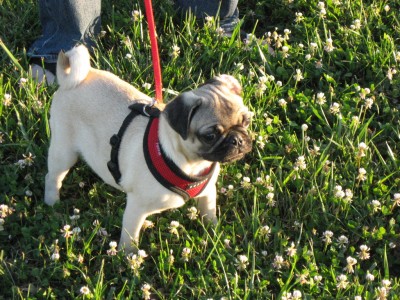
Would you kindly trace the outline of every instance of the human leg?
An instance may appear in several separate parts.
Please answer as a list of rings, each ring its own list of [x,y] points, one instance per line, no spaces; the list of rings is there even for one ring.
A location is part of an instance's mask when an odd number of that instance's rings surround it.
[[[74,47],[78,43],[83,43],[89,47],[94,46],[92,38],[100,32],[101,21],[100,17],[101,5],[101,0],[87,0],[83,1],[77,0],[39,0],[40,19],[42,27],[42,35],[32,44],[27,53],[32,65],[32,75],[40,81],[40,71],[44,72],[46,70],[40,70],[43,62],[45,67],[55,75],[55,67],[58,53],[62,50],[67,51]],[[47,71],[45,75],[50,75]],[[34,64],[36,66],[34,71]]]
[[[219,1],[215,0],[176,0],[176,4],[181,11],[186,12],[191,11],[197,18],[203,18],[207,16],[219,16],[221,28],[224,29],[226,35],[230,36],[232,34],[235,27],[239,21],[239,12],[237,6],[239,0],[223,0]]]

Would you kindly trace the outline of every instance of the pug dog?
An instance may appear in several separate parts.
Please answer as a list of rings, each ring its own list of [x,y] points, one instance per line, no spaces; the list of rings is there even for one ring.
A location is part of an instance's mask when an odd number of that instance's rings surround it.
[[[151,98],[109,72],[95,69],[90,66],[90,56],[86,47],[80,45],[65,53],[59,53],[57,65],[57,78],[59,86],[53,98],[50,111],[51,140],[48,155],[48,172],[45,179],[45,204],[54,205],[59,199],[59,193],[63,179],[80,156],[107,184],[127,193],[127,202],[123,217],[119,248],[127,253],[135,251],[139,238],[139,232],[147,216],[169,209],[181,207],[188,198],[196,198],[200,215],[216,224],[216,183],[220,168],[219,163],[227,163],[240,159],[252,149],[252,142],[247,131],[252,114],[243,103],[241,95],[242,89],[238,81],[230,75],[219,75],[195,90],[184,92],[165,105],[153,105]],[[143,112],[132,118],[130,123],[125,124],[126,118],[132,111],[131,105],[142,105]],[[152,165],[150,155],[162,158]],[[155,109],[159,113],[150,118],[148,112]],[[150,123],[157,123],[156,129],[148,127]],[[115,135],[122,130],[123,136]],[[178,188],[170,187],[177,182]],[[179,185],[187,186],[188,190]]]

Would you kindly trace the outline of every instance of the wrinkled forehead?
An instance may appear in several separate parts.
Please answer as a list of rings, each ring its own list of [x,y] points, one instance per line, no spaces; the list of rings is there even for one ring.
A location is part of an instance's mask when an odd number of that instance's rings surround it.
[[[206,113],[210,116],[210,119],[216,119],[224,126],[229,126],[233,123],[240,123],[243,119],[243,115],[248,115],[250,110],[243,104],[243,100],[241,96],[241,88],[236,81],[233,85],[231,81],[223,82],[215,79],[198,88],[194,93],[205,100],[209,104],[202,107],[208,110]]]

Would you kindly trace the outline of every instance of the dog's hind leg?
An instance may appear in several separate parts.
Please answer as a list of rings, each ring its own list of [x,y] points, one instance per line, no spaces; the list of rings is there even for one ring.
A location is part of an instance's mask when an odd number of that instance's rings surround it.
[[[45,179],[45,195],[44,200],[46,204],[50,205],[54,205],[59,199],[59,191],[62,185],[62,182],[71,167],[74,165],[78,158],[78,154],[75,150],[71,148],[69,141],[62,141],[56,138],[58,136],[53,136],[51,140],[48,156],[48,172]]]

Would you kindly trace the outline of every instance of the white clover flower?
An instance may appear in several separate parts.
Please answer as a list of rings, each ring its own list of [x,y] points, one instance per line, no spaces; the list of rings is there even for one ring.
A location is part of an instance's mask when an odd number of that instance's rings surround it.
[[[145,230],[151,228],[155,227],[154,226],[154,223],[153,222],[149,220],[145,220],[142,226],[143,229]]]
[[[131,53],[127,53],[125,56],[126,59],[131,59],[132,58],[132,54]]]
[[[189,261],[191,253],[191,249],[186,247],[184,248],[183,249],[181,255],[184,261],[187,262]]]
[[[286,250],[287,255],[290,257],[292,257],[296,255],[297,251],[295,244],[292,241],[291,244]]]
[[[269,192],[266,197],[269,201],[272,201],[273,200],[275,195],[273,194],[275,193]]]
[[[214,21],[214,17],[212,16],[206,16],[205,19],[206,23],[212,23]]]
[[[326,98],[324,93],[322,92],[320,92],[316,94],[316,102],[317,104],[322,105],[326,103]]]
[[[279,87],[282,87],[283,84],[282,81],[276,81],[276,85]]]
[[[321,8],[319,14],[320,17],[323,18],[325,17],[326,13],[327,13],[325,8]]]
[[[297,23],[301,23],[299,22],[303,21],[304,18],[302,13],[300,12],[296,12],[295,15],[296,16],[295,21]]]
[[[90,293],[90,289],[86,286],[82,286],[80,289],[80,293],[83,295],[89,295]]]
[[[193,207],[188,208],[188,213],[187,215],[190,220],[193,220],[197,219],[198,215],[198,209],[197,211],[196,207],[192,206]]]
[[[376,200],[372,200],[370,203],[372,207],[374,213],[375,212],[376,212],[380,210],[381,209],[381,205],[380,201]]]
[[[178,227],[179,229],[180,223],[177,221],[171,221],[169,229],[169,232],[172,234],[179,236]]]
[[[377,287],[376,290],[377,294],[377,298],[375,299],[383,300],[387,299],[387,297],[389,293],[389,289],[388,289],[384,287]]]
[[[342,186],[338,185],[337,184],[334,188],[333,193],[334,191],[334,196],[339,199],[341,199],[345,196],[345,192],[343,190]]]
[[[142,19],[142,15],[140,10],[136,10],[132,11],[132,20],[136,22],[141,20]]]
[[[271,232],[271,228],[267,225],[262,226],[259,230],[260,234],[261,235],[267,237],[268,237]]]
[[[174,263],[175,259],[174,254],[173,256],[173,251],[171,248],[170,253],[168,257],[168,264],[171,265]]]
[[[302,123],[301,128],[303,132],[307,131],[308,127],[308,125],[307,124],[303,124]]]
[[[30,152],[29,151],[28,155],[23,154],[23,162],[24,166],[32,166],[34,162],[35,156]]]
[[[171,48],[171,50],[169,54],[173,59],[177,58],[180,54],[180,47],[174,44]]]
[[[338,103],[334,102],[330,107],[330,112],[334,115],[336,115],[340,113],[340,105]]]
[[[248,189],[252,187],[251,180],[249,177],[245,176],[242,178],[241,185],[243,188]]]
[[[397,51],[395,54],[395,59],[396,61],[400,61],[400,51]]]
[[[339,236],[338,240],[338,244],[339,248],[346,248],[349,242],[348,238],[346,236],[342,235],[340,236]]]
[[[149,83],[144,83],[143,82],[142,87],[147,90],[151,89],[152,85]]]
[[[337,277],[337,288],[340,289],[344,289],[348,286],[349,282],[347,280],[347,276],[343,274],[342,274]]]
[[[364,102],[365,104],[365,108],[367,109],[371,109],[374,102],[373,98],[369,97],[370,98],[366,98]]]
[[[318,283],[322,281],[322,279],[323,279],[321,275],[316,275],[313,277],[314,281]]]
[[[368,173],[367,172],[364,168],[359,168],[358,173],[357,179],[360,181],[364,181],[366,180],[366,176],[364,176]]]
[[[361,245],[360,248],[360,252],[357,253],[358,257],[362,260],[368,260],[370,257],[370,252],[369,254],[370,249],[369,247],[365,245]]]
[[[389,68],[387,72],[386,77],[390,80],[388,81],[392,81],[393,79],[393,74],[394,76],[397,72],[398,71],[394,68]]]
[[[365,277],[368,282],[370,282],[374,281],[375,277],[373,274],[369,273],[369,271],[367,271],[366,277]]]
[[[28,80],[25,78],[20,78],[19,82],[19,86],[22,87],[26,84]]]
[[[392,288],[391,287],[391,281],[387,279],[383,279],[381,283],[383,287],[384,287],[388,289]]]
[[[333,40],[330,38],[329,37],[326,41],[324,48],[325,51],[329,53],[333,51],[335,47],[333,45]]]
[[[349,255],[346,259],[347,265],[345,268],[346,272],[349,273],[354,273],[354,265],[357,264],[357,259],[354,258],[350,256]]]
[[[311,42],[310,44],[310,48],[313,52],[314,51],[318,48],[318,44],[314,42]]]
[[[244,270],[246,269],[248,264],[249,264],[248,257],[244,255],[238,255],[238,257],[236,261],[236,265],[239,270]]]
[[[328,244],[332,243],[332,239],[333,235],[334,235],[332,231],[326,230],[328,231],[323,232],[323,236],[322,240],[327,244]]]
[[[67,224],[68,225],[64,225],[63,229],[60,231],[62,232],[64,237],[67,238],[71,237],[73,233],[71,230],[71,226]]]
[[[357,30],[361,29],[361,21],[359,19],[355,19],[353,22],[352,27],[352,29]]]
[[[148,300],[152,299],[151,298],[151,294],[150,289],[151,291],[151,285],[150,285],[146,283],[144,284],[143,284],[141,288],[143,299]]]
[[[295,163],[294,170],[298,171],[299,170],[303,170],[307,168],[307,165],[305,161],[305,156],[299,156],[296,161]]]
[[[354,300],[362,300],[362,296],[356,295],[354,298]]]
[[[354,126],[358,126],[360,123],[359,117],[357,116],[353,116],[351,120],[353,121],[351,121]]]
[[[282,49],[282,56],[285,58],[289,57],[289,52],[288,54],[289,50],[289,47],[287,46],[283,46]]]
[[[4,218],[12,214],[13,210],[13,209],[8,206],[9,205],[1,204],[0,207],[0,218]]]
[[[389,5],[385,5],[384,8],[385,12],[389,12],[390,10],[390,6]]]
[[[345,195],[344,200],[348,203],[352,202],[353,194],[353,193],[350,189],[346,189],[345,191]]]
[[[314,156],[320,155],[320,147],[318,145],[314,144],[312,149],[309,150],[311,155]]]
[[[144,258],[146,258],[148,256],[145,250],[140,250],[139,248],[137,255],[138,253],[138,257],[141,258],[144,262]]]
[[[310,60],[312,56],[310,55],[312,54],[306,54],[305,57],[306,60]]]
[[[222,27],[220,27],[216,29],[216,31],[217,35],[221,37],[222,36],[224,35],[225,31]]]
[[[302,298],[302,293],[298,290],[294,290],[292,294],[292,299],[294,300],[298,300]]]
[[[365,157],[366,155],[366,151],[368,150],[368,146],[363,142],[361,142],[360,144],[359,142],[357,156],[360,157]]]
[[[60,255],[58,251],[56,251],[51,255],[50,259],[54,261],[58,261],[60,259]]]
[[[395,205],[400,206],[400,193],[395,193],[393,196],[392,202],[393,200],[394,204]]]
[[[301,79],[305,79],[304,78],[300,69],[296,69],[296,75],[295,73],[294,77],[296,81],[297,82],[303,80]]]
[[[3,105],[6,107],[10,106],[12,102],[11,103],[12,96],[11,98],[11,94],[7,93],[4,94]]]
[[[272,264],[273,267],[278,270],[282,268],[286,263],[283,257],[283,256],[277,254],[274,259],[274,260]]]
[[[368,94],[370,94],[370,92],[371,92],[369,88],[362,88],[360,92],[360,97],[361,99],[365,99]]]
[[[112,240],[109,244],[110,249],[107,250],[107,254],[110,256],[113,256],[117,254],[118,250],[116,249],[117,245],[117,242],[113,241]]]
[[[287,102],[283,99],[279,99],[278,102],[279,105],[284,108],[287,106]]]
[[[325,8],[325,3],[323,2],[318,2],[317,6],[320,10],[321,9]]]

